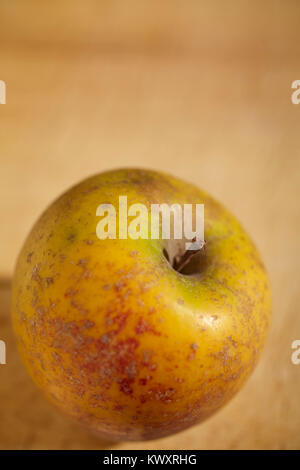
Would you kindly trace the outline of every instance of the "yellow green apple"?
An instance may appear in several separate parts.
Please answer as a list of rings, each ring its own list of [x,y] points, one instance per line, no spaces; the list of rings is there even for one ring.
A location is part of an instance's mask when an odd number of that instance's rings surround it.
[[[59,198],[44,212],[31,231],[18,258],[13,285],[12,320],[21,355],[34,382],[57,407],[96,434],[113,440],[135,440],[156,438],[180,431],[205,419],[225,404],[240,389],[258,361],[265,339],[270,319],[270,290],[266,272],[255,246],[239,223],[223,206],[197,187],[167,174],[139,169],[121,169],[96,175],[71,188]],[[181,270],[175,269],[182,252],[180,240],[116,238],[99,239],[95,231],[100,220],[97,211],[99,204],[111,204],[118,209],[119,195],[127,195],[128,204],[140,203],[150,208],[151,204],[204,204],[205,218],[205,246]]]

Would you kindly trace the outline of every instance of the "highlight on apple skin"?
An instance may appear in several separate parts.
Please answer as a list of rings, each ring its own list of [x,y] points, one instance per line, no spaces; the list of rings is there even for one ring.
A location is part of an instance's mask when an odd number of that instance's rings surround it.
[[[52,403],[98,436],[114,440],[135,440],[159,438],[182,430],[206,419],[231,399],[242,386],[258,361],[265,339],[271,315],[269,282],[262,261],[252,241],[236,219],[220,204],[200,189],[167,174],[141,169],[120,169],[99,174],[85,180],[62,195],[44,212],[31,231],[18,258],[13,284],[12,319],[20,353],[31,377]],[[142,203],[149,207],[154,203],[205,204],[205,245],[180,272],[174,269],[174,260],[182,248],[179,240],[125,239],[99,239],[96,235],[97,218],[96,210],[100,203],[110,203],[117,207],[119,195],[126,195],[129,203]]]

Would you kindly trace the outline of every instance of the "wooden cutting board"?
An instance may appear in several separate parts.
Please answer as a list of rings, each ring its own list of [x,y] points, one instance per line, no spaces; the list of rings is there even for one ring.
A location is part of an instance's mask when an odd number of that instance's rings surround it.
[[[5,80],[7,87],[7,104],[0,106],[0,337],[7,344],[7,365],[0,365],[0,449],[98,449],[102,448],[193,449],[273,449],[300,449],[300,367],[291,363],[291,342],[300,338],[299,246],[300,128],[300,106],[291,103],[291,82],[300,78],[299,56],[300,52],[300,4],[296,2],[223,1],[183,2],[172,0],[148,2],[139,0],[117,1],[36,1],[19,2],[11,0],[0,4],[0,80]],[[263,356],[254,374],[240,393],[222,410],[206,422],[174,436],[144,443],[114,443],[100,441],[66,419],[50,406],[35,388],[24,369],[17,354],[9,320],[9,296],[14,263],[25,236],[40,212],[61,192],[87,175],[119,166],[149,167],[173,173],[198,185],[211,193],[231,209],[249,231],[261,252],[270,276],[273,294],[273,323]]]

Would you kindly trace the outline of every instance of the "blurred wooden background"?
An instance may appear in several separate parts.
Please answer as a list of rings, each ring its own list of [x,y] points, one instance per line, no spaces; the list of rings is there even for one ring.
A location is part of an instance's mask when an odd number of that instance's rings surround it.
[[[300,2],[296,0],[245,1],[241,0],[151,0],[47,0],[0,0],[0,78],[7,84],[7,104],[0,107],[0,338],[7,343],[7,365],[0,365],[0,449],[64,449],[135,448],[164,449],[267,448],[271,449],[300,448],[300,366],[291,365],[291,341],[300,339],[299,292],[300,270],[299,259],[300,107],[291,103],[291,82],[300,78]],[[36,390],[23,368],[16,352],[9,320],[9,289],[16,256],[29,229],[46,205],[72,184],[93,173],[121,166],[150,167],[173,173],[199,185],[219,199],[235,213],[252,235],[262,254],[270,275],[273,291],[273,323],[263,358],[249,382],[234,400],[210,420],[183,433],[156,441],[145,443],[114,444],[100,441],[59,415]]]

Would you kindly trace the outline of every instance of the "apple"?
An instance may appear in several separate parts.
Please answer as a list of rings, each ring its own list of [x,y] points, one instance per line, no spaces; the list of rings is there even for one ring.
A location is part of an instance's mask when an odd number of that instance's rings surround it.
[[[94,433],[112,440],[134,440],[158,438],[184,429],[207,418],[232,398],[245,382],[259,359],[270,321],[270,289],[265,269],[255,246],[237,220],[220,204],[200,189],[169,175],[142,169],[120,169],[90,177],[66,192],[44,212],[31,231],[18,258],[13,284],[12,319],[20,353],[31,377],[52,403]],[[205,247],[187,255],[184,249],[185,240],[115,238],[98,239],[96,228],[100,219],[96,214],[99,204],[111,204],[118,209],[119,195],[127,196],[128,204],[140,203],[150,208],[151,204],[204,204],[205,218]]]

